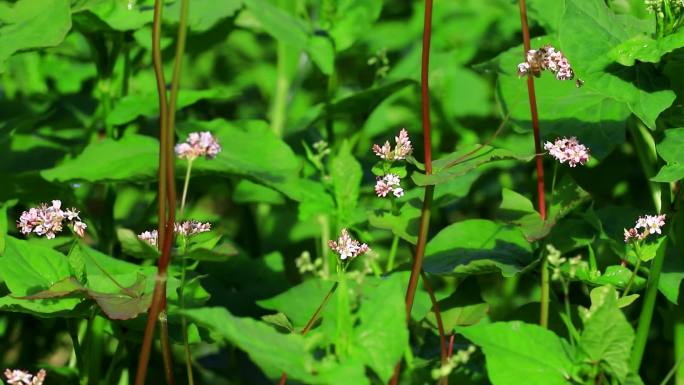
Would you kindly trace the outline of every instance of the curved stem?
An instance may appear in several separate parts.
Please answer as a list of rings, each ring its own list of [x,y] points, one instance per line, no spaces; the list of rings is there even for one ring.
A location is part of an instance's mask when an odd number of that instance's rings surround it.
[[[637,254],[637,261],[625,289],[622,294],[620,298],[623,298],[627,296],[634,282],[641,264],[641,258],[638,252]],[[635,245],[636,248],[639,245]]]
[[[398,248],[399,236],[395,234],[394,233],[390,249],[385,271],[389,272],[393,270],[396,257],[397,250]]]
[[[442,366],[446,366],[448,359],[447,347],[445,333],[439,305],[433,290],[427,278],[426,272],[421,272],[424,287],[427,291],[432,302],[433,307],[433,311],[435,315],[440,341],[440,357]],[[443,376],[440,381],[442,385],[448,385],[448,376]],[[451,338],[453,339],[453,333]]]

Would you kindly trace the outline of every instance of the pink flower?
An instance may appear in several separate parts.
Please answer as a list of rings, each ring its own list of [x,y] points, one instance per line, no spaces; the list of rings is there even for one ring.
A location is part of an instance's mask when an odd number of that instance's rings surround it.
[[[372,147],[373,152],[382,159],[391,161],[396,160],[403,160],[412,153],[412,146],[409,138],[408,133],[405,129],[401,129],[398,136],[395,137],[396,144],[393,151],[388,140],[385,142],[382,147],[376,144],[375,143]]]
[[[79,217],[79,211],[73,208],[61,210],[61,200],[53,200],[51,205],[44,203],[35,208],[31,208],[27,211],[24,211],[21,215],[17,225],[21,233],[26,234],[34,233],[40,236],[44,235],[47,239],[51,239],[55,238],[56,234],[62,231],[63,227],[63,223],[65,220],[74,226],[74,230],[79,236],[84,237],[87,226]]]
[[[18,370],[13,370],[7,369],[4,371],[4,375],[6,378],[7,384],[37,385],[42,385],[45,379],[46,375],[46,371],[42,369],[34,376],[30,373],[26,371]]]
[[[548,151],[551,156],[555,158],[561,163],[569,162],[568,163],[570,167],[574,167],[578,164],[585,165],[589,158],[589,151],[587,147],[579,143],[576,137],[564,138],[557,138],[553,143],[547,141],[544,145],[544,149]]]
[[[363,243],[363,244],[351,238],[351,237],[346,229],[342,229],[341,234],[337,241],[330,240],[328,243],[329,247],[335,252],[339,254],[341,260],[345,260],[348,258],[354,258],[363,254],[369,251],[370,249],[367,244]]]
[[[530,74],[539,77],[544,70],[548,70],[555,74],[556,80],[570,80],[574,78],[574,72],[567,58],[563,55],[561,51],[557,50],[551,45],[547,45],[537,50],[529,50],[526,54],[526,61],[518,64],[517,72],[520,77]]]
[[[215,137],[209,132],[195,132],[190,133],[186,141],[182,143],[178,143],[175,148],[175,152],[179,158],[184,159],[193,160],[204,155],[208,159],[213,159],[221,151],[221,147]]]
[[[205,223],[194,220],[183,221],[183,222],[174,224],[174,233],[189,238],[201,233],[211,231],[211,223]],[[158,246],[158,230],[153,230],[151,231],[145,231],[137,236],[139,239],[153,246]]]
[[[629,229],[624,229],[624,236],[625,244],[633,240],[643,240],[652,234],[662,234],[662,228],[665,224],[666,214],[662,214],[660,215],[647,215],[638,218],[634,227]],[[644,229],[640,233],[639,229]]]
[[[378,197],[386,197],[390,192],[396,197],[400,197],[404,195],[404,190],[400,186],[400,179],[398,175],[390,173],[382,177],[383,178],[377,177],[376,179],[375,192]]]

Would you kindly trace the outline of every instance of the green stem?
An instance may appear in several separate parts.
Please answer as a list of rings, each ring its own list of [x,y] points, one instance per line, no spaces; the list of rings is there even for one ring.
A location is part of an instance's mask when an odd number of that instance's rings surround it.
[[[395,234],[394,233],[390,249],[387,263],[385,271],[389,273],[389,272],[393,270],[399,241],[399,236]]]
[[[330,227],[327,215],[318,215],[318,221],[321,227],[321,256],[323,263],[323,274],[326,278],[330,277],[330,271],[331,259],[330,255],[328,251],[328,242],[330,239]]]
[[[338,275],[339,289],[337,297],[338,301],[337,312],[337,327],[335,341],[335,346],[338,357],[345,357],[349,354],[350,346],[351,331],[353,326],[351,316],[351,310],[349,294],[346,277],[346,269],[338,264],[337,275]]]
[[[571,343],[571,346],[575,347],[575,340],[573,330],[571,330],[571,326],[574,328],[572,321],[572,316],[571,307],[569,299],[569,283],[562,279],[561,282],[563,290],[564,300],[564,309],[569,323],[568,328],[569,339]]]
[[[193,161],[193,159],[188,159],[187,167],[185,177],[183,189],[181,202],[180,209],[180,215],[182,216],[184,212],[189,184],[191,173]]]
[[[657,156],[655,142],[648,128],[639,121],[629,124],[629,128],[633,138],[633,143],[643,171],[648,180],[656,174]],[[658,212],[661,210],[661,190],[657,183],[648,181],[648,185],[650,189],[654,206]]]
[[[549,304],[550,300],[550,284],[548,262],[548,257],[546,253],[542,253],[541,276],[541,289],[540,312],[540,325],[545,328],[548,328]]]
[[[67,327],[73,346],[73,358],[70,362],[70,368],[75,366],[78,370],[80,376],[84,373],[83,362],[83,355],[80,344],[79,340],[78,325],[73,318],[66,318]]]
[[[182,329],[182,335],[184,347],[185,359],[188,381],[188,385],[194,385],[194,380],[192,362],[192,355],[190,349],[188,335],[187,319],[183,310],[185,310],[185,300],[184,289],[186,281],[187,259],[185,258],[187,241],[185,238],[184,241],[182,253],[181,278],[179,290],[179,299],[182,316],[181,315]]]
[[[634,245],[637,258],[637,259],[636,263],[629,280],[620,298],[623,298],[627,296],[634,282],[636,277],[642,261],[641,258],[641,254],[639,250],[640,248],[637,242]]]
[[[101,374],[102,357],[104,350],[104,340],[105,334],[104,329],[106,321],[104,318],[98,316],[94,316],[89,320],[87,353],[88,361],[87,359],[88,385],[98,385],[101,378],[100,372]]]
[[[652,263],[643,304],[639,320],[632,352],[630,359],[630,368],[634,373],[638,373],[640,367],[647,342],[654,311],[658,290],[659,281],[664,261],[665,253],[665,244],[658,251]]]
[[[174,383],[173,367],[171,347],[168,330],[168,315],[166,309],[161,309],[158,316],[158,320],[160,328],[160,342],[162,353],[165,377],[168,385],[173,385]]]
[[[554,200],[555,187],[556,183],[558,167],[558,162],[554,162],[553,174],[552,176],[551,191],[549,199],[550,199],[550,206],[553,206]]]
[[[106,385],[112,384],[112,378],[119,363],[125,354],[125,348],[123,340],[119,340],[116,349],[112,358],[110,361],[109,367],[106,373],[105,378],[103,382]]]
[[[684,359],[684,306],[674,306],[673,310],[675,314],[674,335],[674,342],[675,358],[678,363],[681,363]],[[684,385],[684,366],[678,364],[676,370],[675,385]]]

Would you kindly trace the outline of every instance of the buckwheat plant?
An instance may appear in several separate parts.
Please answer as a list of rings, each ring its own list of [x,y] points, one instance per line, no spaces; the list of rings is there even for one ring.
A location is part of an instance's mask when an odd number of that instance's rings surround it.
[[[684,0],[643,0],[649,12],[655,14],[656,26],[656,34],[658,38],[673,33],[677,28],[681,26],[684,19]]]
[[[211,224],[207,222],[206,223],[194,220],[188,220],[174,224],[174,232],[182,237],[186,242],[190,238],[201,233],[211,231]],[[155,247],[158,247],[158,230],[153,230],[151,231],[145,231],[137,236],[139,239]]]
[[[636,256],[636,261],[635,266],[629,281],[622,295],[623,297],[627,295],[635,279],[641,265],[643,256],[642,249],[644,243],[649,236],[655,234],[662,235],[662,229],[665,225],[666,215],[662,214],[660,215],[646,215],[638,218],[634,227],[628,229],[624,229],[624,240],[633,250]]]
[[[404,166],[394,166],[394,162],[405,160],[413,151],[412,145],[407,132],[405,129],[401,129],[399,133],[395,138],[395,145],[393,149],[389,141],[387,141],[381,146],[374,144],[371,150],[382,160],[373,167],[373,172],[376,176],[375,194],[379,197],[400,197],[404,195],[404,190],[400,187],[401,177],[406,176],[406,170]]]
[[[547,141],[544,145],[544,149],[548,151],[550,155],[563,164],[567,162],[570,167],[576,167],[578,164],[585,165],[590,157],[589,149],[578,141],[575,136],[568,138],[558,138],[552,143]]]
[[[37,372],[35,376],[29,372],[21,370],[13,369],[15,370],[6,369],[4,372],[5,379],[7,384],[28,385],[43,385],[47,372],[43,369],[42,369]]]
[[[175,154],[181,159],[187,159],[187,165],[182,196],[180,210],[181,215],[184,211],[188,190],[192,167],[194,160],[203,156],[207,159],[214,159],[220,152],[222,148],[215,137],[209,131],[190,133],[185,142],[179,143],[175,146]]]
[[[74,208],[64,210],[60,209],[62,204],[60,200],[53,200],[51,204],[43,203],[35,208],[31,208],[27,211],[22,212],[19,220],[17,226],[22,234],[27,234],[34,233],[40,236],[44,236],[48,239],[55,239],[56,233],[62,232],[65,221],[77,235],[84,238],[87,226],[79,216],[80,212]]]

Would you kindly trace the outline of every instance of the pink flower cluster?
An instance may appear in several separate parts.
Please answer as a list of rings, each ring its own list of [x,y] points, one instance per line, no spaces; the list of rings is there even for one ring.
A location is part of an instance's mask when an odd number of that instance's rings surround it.
[[[358,242],[357,240],[352,239],[347,230],[348,229],[341,229],[341,234],[337,241],[329,240],[328,244],[331,249],[339,255],[341,260],[345,260],[348,258],[354,258],[363,254],[369,251],[370,249],[367,244]]]
[[[194,220],[189,220],[183,222],[174,224],[174,232],[185,237],[189,238],[200,233],[211,231],[211,225],[208,221],[206,223]],[[152,246],[158,246],[158,232],[156,229],[151,231],[146,231],[138,235],[139,239],[146,242]]]
[[[666,214],[662,214],[660,215],[647,215],[638,218],[635,227],[628,229],[624,229],[624,240],[626,244],[633,240],[637,240],[640,241],[652,234],[662,234],[662,228],[665,224]],[[639,229],[643,229],[640,233]]]
[[[42,368],[35,376],[28,372],[27,371],[6,369],[4,372],[7,384],[30,385],[42,385],[45,379],[46,375],[46,371]]]
[[[547,45],[537,50],[529,50],[526,55],[526,60],[518,65],[518,76],[523,76],[531,74],[538,78],[544,70],[549,70],[554,73],[557,80],[570,80],[574,78],[574,72],[566,57],[561,52],[550,45]]]
[[[213,159],[221,151],[221,147],[216,138],[209,132],[195,132],[190,133],[186,141],[175,146],[175,151],[178,157],[182,159],[193,160],[204,155],[207,159]]]
[[[382,159],[390,161],[397,160],[403,160],[412,153],[412,146],[406,129],[401,129],[399,135],[395,137],[396,146],[392,149],[389,141],[386,141],[382,147],[376,144],[375,143],[372,147],[373,152]]]
[[[400,186],[400,179],[398,175],[390,173],[381,178],[380,176],[376,178],[375,192],[378,197],[386,197],[390,192],[396,197],[402,197],[404,194],[404,190]]]
[[[61,200],[53,200],[51,205],[44,203],[35,208],[31,208],[21,214],[19,221],[17,222],[17,226],[22,234],[29,234],[33,232],[40,236],[45,235],[47,239],[55,239],[56,233],[61,232],[63,228],[63,222],[66,221],[72,224],[74,232],[83,238],[87,226],[79,217],[79,211],[73,208],[61,210]]]
[[[544,145],[544,149],[548,151],[551,156],[555,158],[561,163],[569,162],[568,163],[570,167],[574,167],[578,164],[585,165],[589,158],[589,149],[584,145],[578,142],[576,137],[564,138],[558,138],[552,143],[547,141]]]

